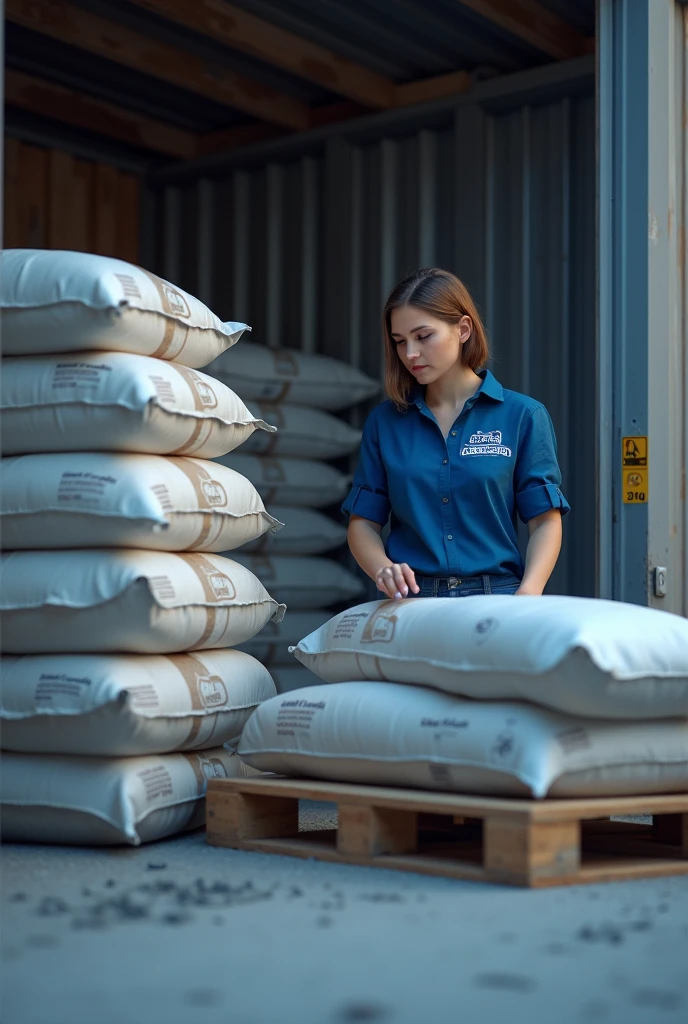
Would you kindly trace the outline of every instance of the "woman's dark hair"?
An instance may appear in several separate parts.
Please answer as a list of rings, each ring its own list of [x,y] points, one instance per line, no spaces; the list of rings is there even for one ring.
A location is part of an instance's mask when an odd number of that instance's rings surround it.
[[[457,325],[463,316],[471,317],[472,325],[471,335],[462,347],[462,362],[476,372],[488,362],[489,348],[485,330],[475,304],[466,286],[453,273],[437,268],[428,268],[419,270],[408,276],[394,288],[385,304],[383,314],[383,331],[385,342],[385,389],[390,399],[401,409],[406,409],[409,394],[416,383],[415,379],[402,363],[396,345],[391,336],[391,315],[393,310],[406,305],[412,305],[449,324]]]

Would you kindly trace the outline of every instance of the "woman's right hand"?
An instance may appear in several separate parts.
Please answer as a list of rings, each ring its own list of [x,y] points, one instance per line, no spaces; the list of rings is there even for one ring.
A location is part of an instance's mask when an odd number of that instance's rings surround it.
[[[416,582],[414,573],[407,563],[396,563],[384,567],[378,570],[375,577],[375,582],[378,589],[391,599],[401,599],[408,596],[409,590],[416,595],[421,590]]]

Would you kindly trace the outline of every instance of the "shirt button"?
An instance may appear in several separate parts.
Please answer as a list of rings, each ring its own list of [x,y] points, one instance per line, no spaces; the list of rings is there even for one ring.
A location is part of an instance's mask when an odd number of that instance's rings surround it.
[[[443,503],[448,503],[449,499],[447,497],[443,497],[442,500]]]
[[[451,541],[452,539],[453,541],[453,535],[447,535],[447,540]]]
[[[448,459],[444,459],[442,463],[444,465],[446,465],[447,464],[449,460]]]
[[[457,436],[457,432],[456,431],[452,431],[451,434],[452,437],[456,437]]]

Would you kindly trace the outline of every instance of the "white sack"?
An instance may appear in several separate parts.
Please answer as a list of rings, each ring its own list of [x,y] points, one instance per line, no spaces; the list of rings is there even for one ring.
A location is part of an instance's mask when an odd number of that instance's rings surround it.
[[[353,428],[342,420],[324,411],[297,405],[260,402],[251,399],[248,404],[254,416],[276,426],[278,433],[271,435],[257,432],[246,441],[244,450],[249,453],[324,459],[333,459],[345,456],[357,450],[361,439],[361,431]]]
[[[81,252],[20,249],[5,251],[0,257],[0,306],[2,310],[3,347],[6,355],[44,354],[94,350],[131,352],[173,361],[192,367],[202,367],[236,343],[247,328],[244,323],[220,321],[201,301],[148,271],[118,259]]]
[[[632,604],[571,597],[517,597],[492,595],[458,599],[429,598],[365,603],[335,616],[326,625],[301,641],[294,651],[296,658],[327,682],[368,679],[420,684],[481,700],[521,699],[568,713],[603,718],[636,719],[688,716],[688,619]]]
[[[231,646],[250,640],[271,618],[281,618],[285,609],[270,596],[258,579],[239,563],[213,554],[182,554],[120,549],[84,549],[68,551],[14,552],[0,556],[0,619],[2,648],[6,653],[29,654],[65,652],[116,652],[162,654]]]
[[[2,658],[0,685],[1,748],[22,752],[101,756],[134,756],[213,747],[236,742],[254,707],[277,693],[270,674],[255,658],[234,649],[219,649],[197,653],[166,656],[150,655],[56,654]]]
[[[4,550],[56,548],[121,547],[172,551],[183,550],[217,551],[230,550],[281,527],[279,521],[268,514],[257,491],[249,481],[218,463],[196,459],[115,453],[74,452],[13,456],[0,461],[0,522]]]
[[[246,777],[259,774],[242,763],[239,757],[220,747],[198,753],[182,753],[129,758],[79,757],[6,753],[0,759],[0,801],[3,841],[31,842],[94,846],[128,844],[134,846],[202,826],[205,822],[205,793],[208,779]]]
[[[256,709],[243,731],[238,754],[255,768],[293,776],[308,776],[344,782],[404,786],[457,792],[517,796],[586,797],[686,791],[688,787],[688,721],[684,719],[624,723],[575,718],[517,702],[489,703],[468,701],[422,688],[371,682],[356,682],[314,687],[273,698]]]
[[[242,552],[233,552],[233,557],[261,579],[279,601],[294,610],[301,609],[326,608],[331,605],[360,598],[365,592],[365,583],[337,561],[319,557],[303,557],[246,555]]]
[[[223,455],[242,444],[257,429],[272,432],[274,428],[254,417],[239,398],[222,383],[198,371],[158,359],[126,353],[94,351],[59,355],[4,358],[0,397],[3,454],[92,450],[213,457]]]
[[[266,554],[300,556],[321,554],[343,546],[346,542],[347,534],[346,526],[317,510],[283,505],[271,504],[270,511],[278,522],[284,524],[282,529],[271,529],[255,540],[243,546],[242,551],[253,553],[257,552]]]
[[[246,400],[286,401],[322,409],[337,410],[349,407],[378,394],[381,385],[352,366],[332,358],[290,349],[276,349],[253,343],[244,343],[233,351],[221,355],[207,368],[208,372],[224,380]]]
[[[290,648],[304,636],[318,628],[328,619],[328,610],[294,610],[290,609],[280,622],[271,621],[253,638],[240,646],[240,650],[247,652],[264,665],[273,668],[273,666],[287,666],[302,673],[306,670],[295,664]],[[314,681],[320,682],[317,676],[313,676]]]
[[[320,508],[341,503],[350,488],[352,478],[324,462],[286,457],[280,458],[250,455],[234,451],[231,454],[217,459],[221,464],[229,466],[252,482],[269,508],[274,504]]]

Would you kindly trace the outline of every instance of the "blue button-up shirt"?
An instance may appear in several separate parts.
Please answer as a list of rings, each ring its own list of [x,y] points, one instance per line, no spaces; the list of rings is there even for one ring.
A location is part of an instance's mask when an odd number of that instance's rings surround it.
[[[525,522],[553,508],[566,514],[570,507],[560,489],[561,475],[557,460],[555,435],[549,414],[542,404],[524,395],[504,389],[489,371],[482,371],[483,384],[466,403],[446,438],[425,402],[423,387],[411,394],[407,411],[401,413],[390,400],[376,407],[366,421],[353,486],[341,510],[383,525],[391,518],[386,554],[394,562],[407,563],[418,575],[470,577],[483,575],[524,574],[518,542],[516,515]]]

